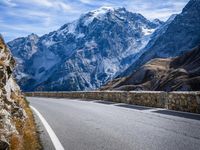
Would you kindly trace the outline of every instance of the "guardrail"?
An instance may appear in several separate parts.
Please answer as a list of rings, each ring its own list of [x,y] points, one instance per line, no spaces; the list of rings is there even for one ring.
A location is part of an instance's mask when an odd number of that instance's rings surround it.
[[[75,99],[94,100],[103,100],[115,102],[131,104],[138,105],[153,107],[164,108],[175,110],[190,112],[195,113],[200,113],[200,91],[196,92],[171,92],[149,91],[133,91],[129,92],[123,91],[82,91],[78,92],[29,92],[25,93],[26,96],[41,97],[46,97],[67,98]]]

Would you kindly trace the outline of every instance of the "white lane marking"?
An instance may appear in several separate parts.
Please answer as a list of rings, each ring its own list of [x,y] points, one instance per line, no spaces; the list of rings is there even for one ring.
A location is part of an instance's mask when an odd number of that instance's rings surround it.
[[[32,110],[33,109],[37,115],[40,119],[47,131],[49,135],[54,146],[56,150],[64,150],[64,148],[56,135],[48,123],[45,119],[40,113],[37,109],[32,106],[30,106]]]

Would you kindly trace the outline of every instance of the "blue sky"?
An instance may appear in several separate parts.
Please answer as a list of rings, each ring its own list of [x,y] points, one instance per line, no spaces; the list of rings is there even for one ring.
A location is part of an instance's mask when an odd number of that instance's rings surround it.
[[[125,7],[127,10],[140,13],[149,19],[158,18],[162,20],[165,20],[172,14],[180,13],[182,9],[187,3],[190,0],[127,0],[0,0],[0,32],[4,37],[6,41],[12,40],[18,37],[27,36],[28,34],[35,33],[41,36],[42,35],[50,32],[57,29],[64,24],[72,21],[78,18],[82,14],[87,12],[98,8],[103,6],[120,7]]]

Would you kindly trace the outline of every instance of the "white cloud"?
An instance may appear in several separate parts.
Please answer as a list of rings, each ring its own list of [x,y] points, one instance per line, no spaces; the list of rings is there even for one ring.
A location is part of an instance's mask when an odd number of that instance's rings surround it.
[[[51,7],[53,6],[53,3],[51,1],[47,0],[27,0],[29,1],[25,0],[24,2],[35,4],[42,6]]]
[[[91,2],[95,1],[93,0],[80,0],[81,3],[87,4],[91,4]]]
[[[136,12],[140,13],[149,19],[153,19],[158,18],[165,21],[166,20],[173,14],[176,14],[181,12],[183,8],[189,0],[183,0],[178,2],[174,2],[174,0],[165,0],[165,2],[160,2],[157,0],[150,0],[152,1],[147,0],[143,0],[143,2],[140,1],[142,0],[135,0],[130,2],[126,1],[126,7],[129,11]]]
[[[61,2],[54,2],[54,6],[58,8],[63,9],[65,11],[73,10],[71,9],[73,8],[69,5],[65,3]]]
[[[12,0],[1,0],[0,3],[0,5],[11,7],[12,7],[16,6],[16,2],[15,4]]]
[[[39,7],[44,7],[53,9],[67,11],[72,10],[72,8],[69,3],[63,2],[59,0],[19,0],[17,1],[21,2],[25,4],[36,5]]]
[[[64,24],[72,21],[78,18],[80,15],[103,6],[120,7],[124,7],[128,10],[132,12],[136,12],[140,13],[149,19],[153,19],[157,18],[165,20],[172,14],[180,12],[184,6],[189,0],[182,0],[178,1],[170,0],[120,0],[122,1],[116,0],[0,0],[0,7],[3,7],[3,11],[1,11],[0,20],[0,32],[7,34],[6,38],[11,39],[21,36],[27,35],[33,32],[40,35],[50,32],[57,29]]]

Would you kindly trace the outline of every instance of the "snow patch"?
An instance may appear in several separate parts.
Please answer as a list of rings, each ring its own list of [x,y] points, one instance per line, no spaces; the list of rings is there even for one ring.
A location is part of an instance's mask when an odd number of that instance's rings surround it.
[[[109,12],[110,11],[114,11],[114,8],[110,7],[104,7],[106,6],[102,7],[93,11],[89,12],[90,14],[91,12],[91,16],[89,16],[86,20],[85,18],[84,25],[87,26],[95,19],[93,18],[103,19],[105,14]]]
[[[102,7],[96,10],[90,12],[93,13],[93,17],[100,17],[110,11],[114,11],[114,8],[110,7],[104,7],[106,6]]]
[[[85,45],[86,47],[91,49],[97,47],[97,45],[95,41],[93,39],[92,41],[86,42]]]
[[[50,40],[42,41],[43,44],[48,48],[53,45],[57,43],[51,40],[53,39]]]
[[[150,35],[155,31],[155,29],[151,29],[144,27],[142,27],[142,31],[145,36]]]
[[[76,21],[73,22],[68,25],[68,33],[75,34],[77,23]]]
[[[84,33],[80,33],[75,37],[80,38],[86,37],[85,36],[85,34]]]

